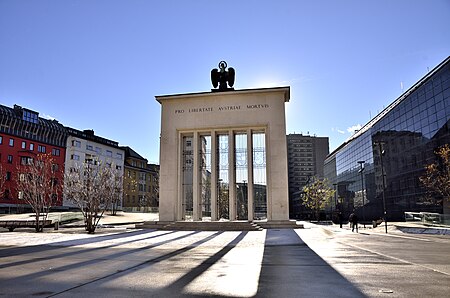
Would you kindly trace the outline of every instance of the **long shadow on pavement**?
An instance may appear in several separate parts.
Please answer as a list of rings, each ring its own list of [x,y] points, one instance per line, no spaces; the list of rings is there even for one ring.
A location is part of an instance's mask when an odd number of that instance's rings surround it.
[[[193,243],[181,248],[155,258],[145,260],[135,265],[128,267],[125,269],[93,279],[89,281],[64,290],[46,297],[51,297],[59,295],[93,283],[95,283],[107,279],[112,279],[128,272],[139,268],[146,265],[158,263],[165,260],[169,259],[175,256],[186,252],[200,245],[209,241],[223,233],[223,231],[218,231],[213,234],[199,240]],[[181,238],[193,235],[200,232],[196,231],[177,238]],[[145,248],[150,248],[155,247],[153,245]]]
[[[166,286],[165,290],[169,293],[171,293],[174,295],[180,295],[184,287],[186,286],[196,278],[208,270],[211,266],[215,264],[223,257],[241,241],[247,235],[248,231],[243,231],[234,239],[219,251],[208,258],[196,267],[192,269],[183,276],[171,284]]]
[[[31,254],[45,250],[45,251],[54,250],[74,245],[82,245],[96,243],[103,241],[114,240],[135,236],[137,235],[149,233],[149,231],[153,232],[156,230],[137,230],[139,231],[124,232],[105,235],[99,236],[95,234],[90,235],[93,237],[81,239],[68,240],[50,243],[51,245],[42,244],[38,245],[33,245],[18,247],[7,247],[0,250],[0,257],[20,255]]]
[[[272,230],[267,230],[261,270],[259,279],[258,290],[255,297],[365,297],[365,295],[344,277],[335,270],[303,242],[295,231],[290,229],[282,230]]]
[[[142,247],[117,252],[112,254],[108,254],[102,255],[100,257],[66,265],[58,267],[54,267],[53,270],[64,271],[72,270],[78,268],[82,268],[86,266],[91,266],[101,262],[110,261],[114,261],[114,259],[119,259],[120,257],[128,255],[137,252],[153,248],[175,241],[192,236],[193,235],[199,233],[197,230],[188,234],[186,234],[173,238]],[[16,280],[19,282],[31,282],[35,279],[46,275],[47,272],[38,271],[33,273],[28,274],[15,278],[9,279],[10,282],[15,282]],[[52,272],[48,272],[48,274],[52,274]]]
[[[41,257],[37,257],[32,259],[25,259],[25,260],[8,263],[1,264],[0,269],[27,264],[34,263],[32,262],[48,261],[52,259],[56,259],[68,257],[70,256],[83,254],[95,251],[99,251],[111,248],[117,247],[135,242],[146,240],[169,235],[177,232],[173,231],[169,231],[161,234],[154,235],[147,237],[120,242],[100,247],[85,248],[81,249],[76,249],[72,251],[50,255],[46,255]],[[33,253],[37,253],[46,252],[54,249],[54,247],[46,245],[44,246],[39,246],[32,250]],[[27,248],[10,248],[8,251],[22,250]],[[62,247],[60,246],[57,248],[66,248],[66,246]],[[151,231],[146,233],[151,233],[155,231]],[[90,243],[94,243],[91,240]],[[29,250],[27,253],[31,253]]]

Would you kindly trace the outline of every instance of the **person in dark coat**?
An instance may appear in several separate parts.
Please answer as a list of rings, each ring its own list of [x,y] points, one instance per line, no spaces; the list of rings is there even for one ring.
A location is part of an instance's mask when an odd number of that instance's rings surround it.
[[[343,219],[343,215],[341,211],[338,212],[338,217],[340,228],[342,228]]]
[[[352,231],[353,233],[356,228],[356,232],[358,232],[358,218],[356,214],[355,213],[351,213],[353,214],[350,214],[349,221],[351,223]]]

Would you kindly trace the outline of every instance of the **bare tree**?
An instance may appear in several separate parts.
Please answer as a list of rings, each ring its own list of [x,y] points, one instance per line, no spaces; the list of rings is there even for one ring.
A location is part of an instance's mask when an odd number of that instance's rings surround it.
[[[327,180],[323,179],[313,178],[311,182],[303,187],[303,193],[301,198],[305,206],[315,211],[316,220],[319,220],[319,213],[334,196],[334,190],[330,188]]]
[[[425,167],[426,171],[424,175],[419,178],[420,182],[428,189],[433,193],[442,196],[443,199],[450,201],[450,147],[447,143],[446,145],[442,146],[435,151],[438,158],[437,162],[430,164]]]
[[[65,179],[64,194],[80,208],[84,217],[86,231],[89,233],[94,233],[97,226],[106,209],[110,206],[115,198],[121,195],[122,189],[118,185],[122,183],[120,171],[113,167],[96,162],[86,162],[81,164],[77,164],[67,172],[66,170]]]
[[[0,166],[0,198],[4,196],[5,189],[6,185],[6,173],[3,169],[3,167],[1,163]]]
[[[113,176],[112,174],[111,180],[112,178],[111,184],[112,182],[111,205],[112,205],[111,212],[112,215],[116,215],[117,213],[118,208],[122,200],[123,188],[123,175],[117,170],[112,170]]]
[[[42,232],[44,227],[44,222],[47,218],[51,206],[56,204],[56,199],[61,191],[61,187],[62,185],[58,180],[59,175],[61,175],[61,171],[50,154],[38,154],[35,159],[28,157],[23,157],[18,167],[17,191],[19,192],[19,197],[25,200],[31,207],[35,213],[35,228],[36,232]]]

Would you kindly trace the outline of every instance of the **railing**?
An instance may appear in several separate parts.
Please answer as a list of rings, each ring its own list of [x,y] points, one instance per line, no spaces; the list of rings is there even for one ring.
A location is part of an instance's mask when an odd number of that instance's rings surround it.
[[[427,225],[442,226],[450,226],[450,214],[444,214],[425,212],[405,212],[405,221],[410,222],[420,222]]]

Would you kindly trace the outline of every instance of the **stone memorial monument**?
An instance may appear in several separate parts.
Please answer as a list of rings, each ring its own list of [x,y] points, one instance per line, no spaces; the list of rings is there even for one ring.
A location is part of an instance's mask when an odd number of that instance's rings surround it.
[[[290,87],[284,87],[234,90],[235,70],[227,67],[226,62],[221,61],[218,69],[211,70],[211,82],[215,88],[211,92],[180,94],[156,96],[156,100],[161,104],[160,169],[159,213],[160,222],[192,221],[263,221],[280,225],[289,224],[288,183],[285,111],[285,103],[289,101]]]

